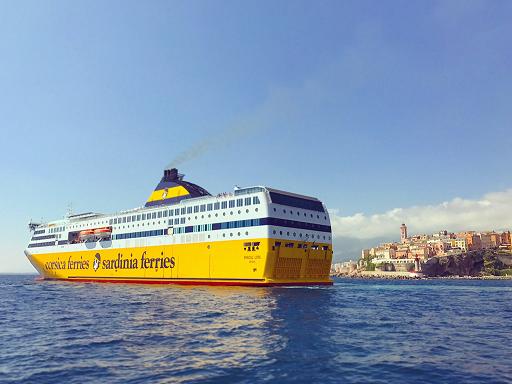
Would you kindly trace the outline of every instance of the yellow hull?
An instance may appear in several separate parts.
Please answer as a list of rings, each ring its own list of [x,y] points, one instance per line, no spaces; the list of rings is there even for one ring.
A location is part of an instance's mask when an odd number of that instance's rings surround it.
[[[44,279],[132,283],[175,284],[244,285],[266,286],[271,285],[309,285],[332,284],[329,275],[332,258],[332,245],[325,243],[309,243],[281,240],[281,246],[275,246],[276,239],[263,238],[247,240],[204,243],[173,244],[147,247],[115,248],[32,254],[26,251],[28,258]],[[307,248],[298,248],[299,244],[307,244]]]

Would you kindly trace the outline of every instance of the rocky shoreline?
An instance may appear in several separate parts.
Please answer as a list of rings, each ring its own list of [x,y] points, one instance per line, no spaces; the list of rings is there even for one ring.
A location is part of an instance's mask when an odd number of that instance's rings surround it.
[[[334,274],[330,276],[332,277],[350,279],[367,279],[402,280],[512,280],[512,276],[496,276],[492,275],[474,276],[428,276],[419,274],[413,275],[395,275],[385,272],[380,274],[365,274],[361,273],[347,274]]]
[[[454,255],[433,257],[421,263],[421,267],[420,272],[404,271],[392,271],[376,270],[368,271],[363,267],[332,275],[336,277],[371,279],[462,279],[485,280],[507,280],[512,279],[512,255],[509,253],[503,253],[496,250],[480,250],[478,251],[471,251]]]

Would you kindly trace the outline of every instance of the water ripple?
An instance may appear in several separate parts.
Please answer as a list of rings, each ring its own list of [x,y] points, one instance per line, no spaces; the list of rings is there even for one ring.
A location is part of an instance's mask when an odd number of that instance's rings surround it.
[[[471,383],[503,383],[512,381],[510,358],[512,352],[512,281],[384,281],[340,280],[332,287],[308,288],[277,288],[189,287],[59,283],[36,281],[33,276],[0,276],[0,383],[98,383],[179,383],[183,382],[222,383],[234,382],[325,383],[407,383],[416,381],[424,383],[458,382]]]

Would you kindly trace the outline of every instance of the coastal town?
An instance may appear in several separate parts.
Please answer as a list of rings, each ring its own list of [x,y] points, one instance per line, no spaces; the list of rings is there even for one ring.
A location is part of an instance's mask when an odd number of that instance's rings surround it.
[[[510,231],[485,231],[479,232],[475,231],[451,232],[444,230],[434,233],[409,236],[407,227],[405,223],[400,226],[400,242],[387,242],[371,248],[362,250],[360,259],[356,261],[350,261],[332,264],[331,275],[347,275],[362,274],[368,276],[393,276],[422,277],[425,267],[433,264],[433,260],[442,262],[458,260],[463,256],[481,254],[485,251],[501,256],[500,261],[506,266],[512,257],[506,255],[512,255],[511,235]]]

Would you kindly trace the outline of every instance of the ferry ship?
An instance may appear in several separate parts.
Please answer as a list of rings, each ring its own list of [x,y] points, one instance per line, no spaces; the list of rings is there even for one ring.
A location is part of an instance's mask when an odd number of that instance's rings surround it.
[[[87,213],[70,215],[63,219],[44,223],[29,223],[33,235],[24,253],[43,279],[89,282],[232,285],[266,286],[283,285],[332,285],[329,275],[333,251],[329,214],[322,202],[315,198],[261,186],[242,188],[235,187],[233,192],[212,195],[202,187],[184,180],[184,176],[173,168],[164,170],[164,175],[143,207],[112,214]]]

